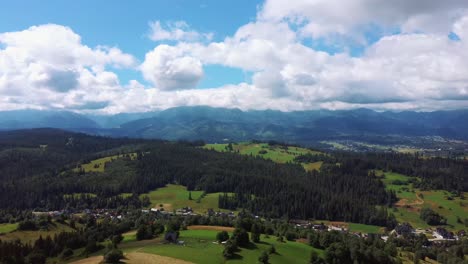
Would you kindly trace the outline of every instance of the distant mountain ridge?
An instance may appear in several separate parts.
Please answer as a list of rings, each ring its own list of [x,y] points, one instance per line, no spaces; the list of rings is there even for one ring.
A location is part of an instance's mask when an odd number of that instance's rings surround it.
[[[7,130],[31,128],[40,128],[44,127],[65,129],[94,128],[98,128],[99,126],[96,122],[83,115],[71,112],[65,111],[35,110],[26,109],[28,110],[22,110],[4,111],[0,112],[0,130]]]
[[[235,141],[256,139],[265,140],[279,140],[291,142],[303,143],[335,137],[378,135],[425,136],[437,136],[456,139],[468,139],[468,110],[441,111],[431,112],[378,112],[366,109],[332,111],[328,110],[319,110],[288,112],[269,110],[242,111],[238,109],[215,108],[204,106],[194,107],[177,107],[158,112],[127,114],[104,116],[87,115],[65,112],[27,110],[0,112],[0,129],[5,130],[24,128],[45,127],[59,128],[95,134],[120,137],[157,138],[174,140],[179,139],[185,139],[189,140],[202,139],[209,142],[217,142],[227,139]]]

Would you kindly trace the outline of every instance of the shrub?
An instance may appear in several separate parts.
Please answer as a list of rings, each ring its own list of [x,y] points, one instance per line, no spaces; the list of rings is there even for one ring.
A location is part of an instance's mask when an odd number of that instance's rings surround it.
[[[268,256],[267,252],[263,251],[259,258],[258,257],[259,262],[265,264],[269,263],[269,254]]]
[[[119,263],[122,258],[123,260],[123,256],[124,258],[122,251],[117,249],[113,249],[109,251],[104,255],[104,262],[107,263]]]
[[[220,242],[227,241],[229,238],[229,234],[225,231],[220,231],[222,232],[218,232],[216,236],[216,240]]]

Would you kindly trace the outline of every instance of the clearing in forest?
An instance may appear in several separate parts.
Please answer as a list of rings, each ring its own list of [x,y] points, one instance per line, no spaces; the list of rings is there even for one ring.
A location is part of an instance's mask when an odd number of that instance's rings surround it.
[[[82,169],[86,172],[104,172],[105,168],[105,164],[108,162],[112,162],[113,160],[125,158],[129,158],[133,160],[136,159],[137,155],[136,153],[129,153],[125,154],[122,154],[110,156],[105,157],[93,160],[88,163],[84,164],[82,164],[78,167],[73,170],[78,171]]]
[[[205,264],[216,263],[225,263],[222,254],[224,246],[215,242],[218,231],[214,230],[182,230],[180,234],[179,240],[184,241],[184,245],[169,244],[154,242],[144,246],[138,245],[133,246],[135,242],[125,242],[121,245],[127,255],[133,252],[140,252],[175,258],[195,263],[201,263]],[[229,263],[257,263],[260,255],[272,245],[274,245],[278,253],[270,256],[270,263],[305,263],[309,260],[311,251],[315,250],[322,256],[324,251],[312,248],[308,245],[294,241],[278,242],[276,237],[271,236],[267,238],[262,234],[260,243],[252,243],[246,248],[241,248],[234,259],[226,261]]]
[[[393,212],[399,222],[408,222],[414,226],[412,227],[426,228],[430,226],[419,217],[421,208],[428,207],[448,219],[446,229],[457,231],[465,228],[464,221],[468,216],[468,201],[461,198],[450,192],[442,190],[435,190],[423,191],[414,187],[414,182],[420,181],[419,178],[391,172],[376,171],[376,174],[382,176],[382,180],[388,190],[394,190],[399,200],[395,205]],[[463,195],[466,197],[466,193]]]
[[[241,143],[231,143],[232,149],[230,149],[229,144],[207,144],[203,147],[206,149],[210,149],[221,152],[237,152],[242,155],[260,156],[278,163],[282,163],[293,162],[296,157],[301,155],[308,154],[316,155],[323,154],[322,152],[312,150],[304,148],[293,146],[274,145],[270,145],[267,143],[255,143],[243,142]],[[323,162],[321,161],[311,163],[302,163],[303,167],[308,171],[316,169],[316,170],[320,169]]]
[[[218,206],[218,197],[223,193],[210,193],[204,195],[203,191],[188,191],[186,187],[181,185],[168,184],[166,187],[160,188],[157,189],[148,193],[142,194],[141,196],[145,195],[149,197],[151,204],[151,208],[164,208],[165,211],[171,211],[185,207],[191,207],[194,212],[199,213],[206,213],[207,209],[212,209],[216,211],[220,210]],[[225,210],[221,209],[221,211],[229,211]],[[188,198],[191,196],[191,200]]]

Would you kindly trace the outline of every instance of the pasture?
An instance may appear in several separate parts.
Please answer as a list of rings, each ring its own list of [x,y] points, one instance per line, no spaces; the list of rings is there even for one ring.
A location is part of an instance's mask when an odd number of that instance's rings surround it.
[[[165,187],[154,190],[149,193],[143,194],[140,196],[147,195],[150,199],[152,209],[153,208],[162,208],[166,211],[171,211],[188,206],[192,208],[194,212],[201,213],[206,213],[207,209],[219,210],[218,203],[218,198],[221,193],[213,193],[207,194],[202,198],[203,191],[193,191],[189,192],[185,186],[179,185],[170,184]],[[189,200],[190,192],[191,194],[192,200]],[[220,210],[223,211],[228,211],[226,210]]]
[[[321,152],[299,147],[291,146],[286,146],[274,145],[270,146],[269,144],[265,143],[254,143],[244,142],[242,143],[232,143],[233,152],[237,152],[242,155],[260,156],[278,163],[282,163],[293,162],[295,157],[306,154],[323,154]],[[203,148],[214,150],[220,152],[228,152],[228,144],[206,144]],[[305,169],[309,171],[314,169],[319,170],[323,162],[319,162],[309,163],[304,163],[302,164]]]
[[[11,232],[16,230],[18,226],[18,223],[3,223],[5,224],[0,224],[0,234],[10,233]],[[1,235],[0,238],[1,240]]]
[[[0,240],[6,241],[10,241],[19,240],[24,243],[32,243],[36,240],[41,236],[44,238],[49,235],[52,237],[56,234],[63,232],[70,232],[75,230],[67,225],[56,222],[52,222],[48,227],[48,230],[23,231],[17,230],[12,231],[8,233],[2,234],[0,236]]]
[[[185,245],[166,244],[157,239],[151,241],[144,244],[139,241],[133,242],[133,239],[125,239],[122,248],[127,255],[133,252],[139,252],[168,257],[175,258],[195,263],[225,263],[222,254],[224,246],[215,242],[215,238],[218,231],[214,230],[205,230],[196,228],[191,230],[184,230],[180,232],[179,240],[184,241]],[[270,255],[270,263],[307,263],[310,256],[310,252],[314,250],[323,255],[323,251],[311,247],[303,243],[287,241],[285,242],[278,242],[274,236],[266,238],[262,235],[260,243],[251,243],[248,248],[242,248],[236,254],[234,259],[227,261],[227,263],[257,263],[261,253],[266,250],[273,244],[276,248],[277,254]],[[127,233],[124,237],[129,236]]]
[[[105,157],[93,160],[88,163],[82,164],[78,166],[78,167],[73,170],[78,171],[82,169],[86,172],[104,172],[105,168],[105,164],[108,162],[112,162],[113,160],[125,158],[126,157],[132,159],[136,159],[137,155],[136,153],[130,153],[126,154],[122,154],[110,156]]]
[[[468,217],[468,201],[462,199],[446,191],[438,190],[423,191],[414,187],[410,181],[418,181],[418,178],[391,172],[387,172],[377,171],[376,174],[384,177],[382,180],[388,190],[394,190],[399,200],[396,204],[395,208],[393,212],[399,222],[408,222],[415,227],[426,228],[430,226],[420,219],[419,214],[420,210],[425,207],[429,207],[441,215],[447,218],[447,229],[456,231],[467,228],[463,224],[464,219]],[[462,223],[460,223],[459,218]]]

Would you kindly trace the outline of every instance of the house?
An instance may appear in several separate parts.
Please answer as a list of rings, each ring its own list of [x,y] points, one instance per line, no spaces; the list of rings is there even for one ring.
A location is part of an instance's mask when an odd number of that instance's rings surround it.
[[[467,234],[465,230],[461,230],[457,232],[457,236],[460,238],[466,236]]]
[[[321,231],[329,229],[326,227],[328,226],[326,226],[323,224],[316,224],[311,227],[315,230]]]
[[[396,236],[407,235],[414,233],[415,233],[415,231],[413,227],[408,223],[403,223],[398,225],[397,225],[394,230],[394,232],[398,235]]]
[[[329,225],[328,227],[328,231],[336,231],[343,232],[347,231],[346,227],[342,226]]]
[[[309,223],[311,222],[304,220],[293,219],[289,220],[289,223],[295,225],[297,227],[309,228],[311,224]]]
[[[176,212],[177,215],[192,215],[193,213],[193,209],[190,207],[182,207],[184,208],[177,209]]]
[[[437,227],[433,234],[434,236],[435,237],[439,239],[455,239],[454,236],[453,232],[450,232],[446,230],[447,229],[441,227]]]

